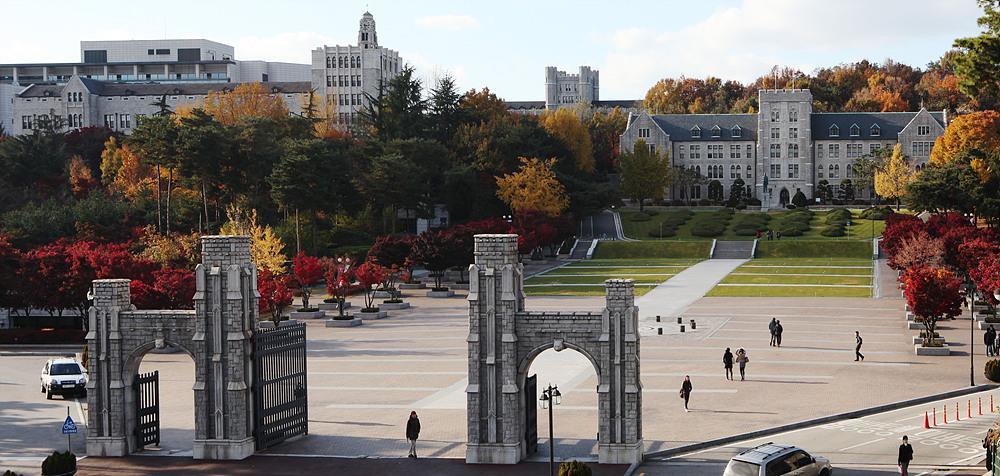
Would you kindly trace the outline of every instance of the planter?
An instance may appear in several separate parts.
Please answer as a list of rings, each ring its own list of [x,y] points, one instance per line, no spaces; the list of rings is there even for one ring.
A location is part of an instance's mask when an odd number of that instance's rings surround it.
[[[326,327],[354,327],[362,325],[362,319],[354,317],[350,319],[326,319],[325,324]]]
[[[383,290],[379,290],[374,292],[373,296],[377,299],[386,299],[391,298],[394,296],[391,292]]]
[[[914,319],[914,314],[911,312],[907,312],[905,313],[906,317],[906,320],[909,321],[913,321]]]
[[[996,330],[1000,331],[1000,322],[977,321],[977,325],[980,330],[987,330],[991,325]]]
[[[289,319],[315,319],[324,318],[326,315],[325,311],[319,310],[313,311],[293,311],[289,313]]]
[[[276,327],[274,322],[271,320],[264,320],[258,322],[258,328],[265,329],[272,329]],[[297,321],[289,319],[280,321],[278,327],[284,327],[292,325],[297,324]]]
[[[925,325],[921,322],[911,321],[907,321],[908,329],[911,330],[925,330]]]
[[[904,304],[904,310],[908,312],[911,311],[909,304]]]
[[[414,283],[399,283],[398,287],[401,290],[406,290],[421,289],[425,288],[425,283],[419,282]]]
[[[454,291],[450,290],[442,290],[434,291],[436,290],[431,290],[427,292],[426,296],[430,298],[447,298],[454,297],[455,295]]]
[[[922,345],[915,345],[914,347],[916,355],[921,356],[946,356],[950,355],[950,350],[948,344],[944,344],[939,347],[936,346],[932,347],[925,347]]]
[[[382,310],[370,311],[361,310],[354,315],[363,320],[367,320],[382,319],[387,317],[388,313]]]
[[[997,318],[996,314],[992,313],[977,312],[973,314],[976,321],[985,321],[989,319],[995,319]]]
[[[385,311],[406,309],[410,307],[410,302],[400,302],[396,303],[390,302],[384,302],[379,305],[379,310]]]
[[[331,303],[323,302],[318,305],[320,310],[329,311],[338,311],[339,308],[336,302]],[[345,309],[351,308],[351,302],[345,300],[343,307]]]
[[[923,342],[923,338],[919,336],[913,336],[913,344],[915,345],[922,344]],[[937,337],[932,340],[932,342],[940,344],[944,344],[946,340],[942,337]]]
[[[452,289],[456,289],[467,290],[469,289],[469,283],[465,282],[467,283],[452,283],[448,284],[448,287]]]

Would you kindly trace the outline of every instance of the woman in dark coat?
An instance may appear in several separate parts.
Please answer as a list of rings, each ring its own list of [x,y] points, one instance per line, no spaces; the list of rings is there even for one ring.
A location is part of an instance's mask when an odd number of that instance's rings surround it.
[[[420,423],[415,411],[412,410],[406,426],[406,437],[410,445],[409,453],[408,457],[415,458],[417,457],[416,452],[416,442],[419,436],[420,428]]]
[[[685,376],[685,378],[680,391],[680,395],[684,400],[684,407],[686,412],[688,412],[688,406],[690,395],[692,391],[693,387],[689,376]]]

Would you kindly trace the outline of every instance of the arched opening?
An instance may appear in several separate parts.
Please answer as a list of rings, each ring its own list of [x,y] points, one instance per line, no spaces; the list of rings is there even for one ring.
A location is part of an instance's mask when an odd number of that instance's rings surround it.
[[[195,399],[194,388],[196,372],[196,365],[192,355],[180,345],[166,342],[162,349],[156,349],[153,343],[146,344],[132,353],[127,364],[123,369],[123,381],[125,388],[125,418],[129,453],[143,451],[172,456],[193,456],[193,443],[196,433]],[[149,400],[149,391],[142,397],[135,388],[136,376],[147,373],[158,372],[158,387],[159,443],[143,446],[137,437],[135,430],[138,422],[136,413],[141,400]]]
[[[779,198],[779,202],[781,206],[785,206],[790,203],[789,195],[789,191],[785,188],[780,189]]]
[[[522,440],[527,458],[548,459],[549,445],[554,439],[556,460],[567,460],[596,461],[598,456],[599,411],[597,390],[600,378],[595,363],[587,353],[573,345],[566,343],[566,349],[556,352],[551,345],[533,351],[525,360],[519,376],[522,390],[522,419],[527,436]],[[553,423],[553,439],[549,438],[548,410],[541,407],[539,398],[549,384],[557,387],[561,395],[561,404],[552,407]],[[536,416],[534,429],[537,435],[537,450],[533,455],[526,439],[528,434],[532,432],[530,414],[533,408]],[[528,395],[529,380],[533,375],[535,380],[535,390],[533,395]]]

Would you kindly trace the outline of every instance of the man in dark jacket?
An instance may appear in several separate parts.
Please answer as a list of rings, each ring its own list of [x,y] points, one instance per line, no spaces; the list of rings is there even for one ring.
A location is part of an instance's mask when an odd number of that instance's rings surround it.
[[[996,332],[991,324],[984,334],[984,342],[987,356],[993,356],[993,348],[996,338]]]
[[[775,338],[776,346],[779,347],[781,346],[783,327],[780,323],[780,320],[777,320],[775,326],[774,334]]]
[[[730,350],[730,348],[726,348],[723,358],[724,368],[725,368],[726,378],[733,381],[733,367],[734,357]]]
[[[410,445],[409,453],[408,457],[415,458],[417,457],[416,452],[416,442],[419,436],[420,428],[420,423],[415,411],[412,410],[406,426],[406,437]]]
[[[899,447],[898,458],[898,465],[901,476],[907,476],[908,465],[913,458],[913,448],[908,442],[908,438],[904,435],[902,438],[902,443]]]
[[[775,346],[776,336],[775,331],[777,323],[776,318],[772,317],[772,321],[769,324],[769,329],[771,337],[769,346]]]

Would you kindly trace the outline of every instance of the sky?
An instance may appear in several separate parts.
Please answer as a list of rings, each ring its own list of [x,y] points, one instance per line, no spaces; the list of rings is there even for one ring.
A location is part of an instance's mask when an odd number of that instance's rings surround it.
[[[544,66],[572,72],[584,64],[600,71],[600,99],[641,99],[651,85],[663,77],[717,77],[748,82],[768,72],[773,65],[790,66],[811,73],[815,68],[866,59],[880,63],[887,58],[920,67],[940,57],[958,37],[974,36],[980,31],[975,21],[981,13],[974,0],[636,0],[621,2],[582,0],[515,0],[473,1],[445,0],[170,0],[107,1],[82,9],[78,0],[45,0],[45,8],[39,10],[37,0],[0,0],[3,18],[0,22],[0,63],[80,61],[79,40],[203,38],[235,46],[236,59],[310,63],[312,49],[321,45],[356,44],[359,18],[367,9],[375,16],[379,45],[397,50],[429,86],[444,74],[452,74],[462,91],[486,86],[506,100],[544,100]]]

